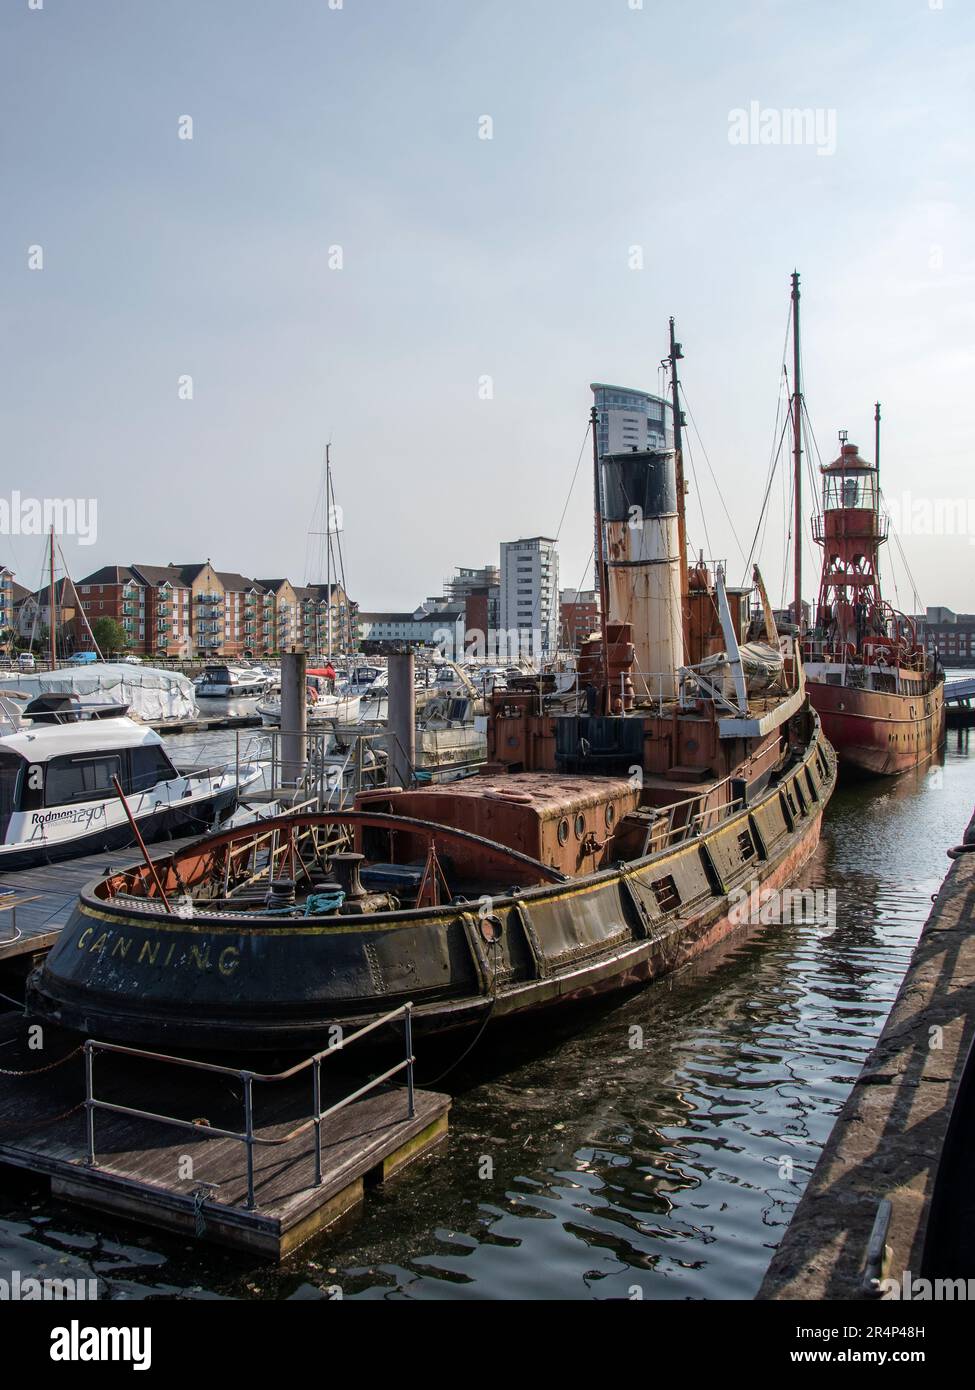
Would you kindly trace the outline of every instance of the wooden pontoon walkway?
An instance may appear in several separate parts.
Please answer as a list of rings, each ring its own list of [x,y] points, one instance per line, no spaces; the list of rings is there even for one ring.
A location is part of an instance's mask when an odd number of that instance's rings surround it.
[[[242,1130],[242,1087],[227,1077],[107,1053],[96,1056],[94,1093],[101,1100],[193,1122],[194,1130],[102,1110],[94,1111],[96,1166],[87,1163],[84,1061],[77,1037],[47,1029],[44,1049],[30,1051],[22,1022],[9,1014],[0,1024],[0,1161],[50,1177],[52,1195],[118,1216],[279,1260],[360,1205],[369,1186],[385,1180],[446,1138],[449,1097],[417,1090],[410,1118],[407,1088],[386,1085],[348,1104],[322,1122],[322,1183],[315,1185],[314,1127],[280,1145],[254,1147],[254,1208],[247,1209],[246,1146],[237,1139],[208,1135],[208,1129]],[[307,1070],[288,1083],[254,1084],[254,1133],[263,1140],[280,1140],[311,1114],[311,1076]],[[327,1108],[362,1082],[332,1077],[322,1065],[322,1107]]]

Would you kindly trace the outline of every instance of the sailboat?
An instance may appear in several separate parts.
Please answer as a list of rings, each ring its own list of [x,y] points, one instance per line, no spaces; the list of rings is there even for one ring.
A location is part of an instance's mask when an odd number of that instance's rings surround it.
[[[211,836],[154,862],[108,876],[84,890],[66,929],[29,986],[30,1013],[103,1038],[253,1050],[327,1044],[331,1029],[375,1022],[408,1000],[419,1031],[444,1032],[504,1019],[512,1022],[644,986],[687,964],[737,929],[799,871],[818,843],[823,812],[835,786],[836,761],[808,697],[801,657],[788,637],[749,648],[751,592],[727,587],[721,566],[687,565],[678,342],[671,322],[669,363],[675,420],[675,449],[599,455],[596,409],[591,412],[596,550],[603,604],[599,632],[583,645],[576,700],[537,684],[487,695],[488,765],[479,775],[445,785],[381,787],[358,794],[354,810],[292,815]],[[391,675],[408,688],[410,655],[390,657]],[[180,897],[180,912],[167,915],[159,887]],[[773,621],[760,585],[764,631]]]

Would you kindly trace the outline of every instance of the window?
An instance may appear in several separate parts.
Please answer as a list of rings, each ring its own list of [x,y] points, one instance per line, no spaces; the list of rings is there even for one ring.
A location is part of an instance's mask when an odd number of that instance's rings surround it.
[[[174,780],[179,775],[164,750],[157,745],[145,745],[130,749],[130,766],[129,789],[133,792],[146,791],[160,782]]]
[[[5,751],[0,751],[0,829],[5,827],[9,815],[19,807],[19,786],[21,771],[25,764],[21,758]]]
[[[121,777],[121,761],[118,755],[104,755],[90,756],[76,755],[59,757],[51,760],[48,766],[45,801],[46,806],[55,806],[77,801],[101,799],[108,794],[114,794],[112,783],[113,776]]]

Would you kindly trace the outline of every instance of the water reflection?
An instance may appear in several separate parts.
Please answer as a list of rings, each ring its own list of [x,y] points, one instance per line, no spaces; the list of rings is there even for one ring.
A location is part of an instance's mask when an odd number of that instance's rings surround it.
[[[54,1205],[22,1177],[0,1202],[0,1249],[4,1262],[33,1273],[43,1263],[104,1280],[107,1294],[320,1298],[330,1286],[357,1298],[751,1298],[843,1101],[888,1012],[934,892],[975,803],[975,764],[951,734],[945,764],[887,785],[866,784],[836,793],[819,850],[803,876],[804,886],[836,891],[835,921],[753,927],[694,968],[615,1007],[533,1033],[530,1043],[487,1032],[479,1050],[446,1081],[455,1096],[448,1147],[372,1200],[363,1218],[305,1251],[286,1270],[249,1269],[236,1258],[116,1227],[111,1239],[94,1234],[85,1217]]]

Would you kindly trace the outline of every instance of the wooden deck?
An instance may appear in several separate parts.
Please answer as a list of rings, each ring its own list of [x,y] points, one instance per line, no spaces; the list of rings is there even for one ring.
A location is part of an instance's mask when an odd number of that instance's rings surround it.
[[[193,1133],[154,1120],[95,1111],[96,1167],[86,1164],[84,1060],[76,1037],[49,1033],[44,1051],[30,1051],[19,1020],[3,1021],[0,1066],[9,1071],[37,1072],[64,1057],[63,1063],[32,1077],[0,1074],[0,1161],[50,1177],[52,1195],[115,1215],[279,1260],[359,1206],[368,1187],[385,1180],[446,1138],[449,1097],[417,1090],[414,1116],[409,1117],[406,1088],[388,1087],[371,1093],[322,1122],[322,1185],[315,1186],[314,1128],[286,1142],[255,1147],[255,1207],[247,1210],[246,1145],[234,1139],[207,1135],[207,1127],[243,1131],[242,1087],[233,1079],[110,1054],[96,1056],[94,1093],[99,1099],[196,1122]],[[311,1114],[311,1073],[307,1071],[287,1083],[255,1083],[255,1132],[264,1140],[280,1140]],[[323,1106],[327,1106],[362,1085],[363,1077],[330,1077],[328,1063],[323,1066]]]

